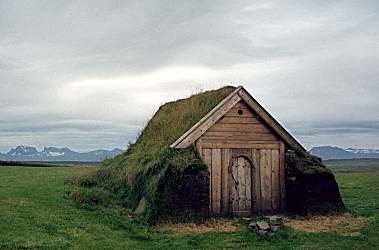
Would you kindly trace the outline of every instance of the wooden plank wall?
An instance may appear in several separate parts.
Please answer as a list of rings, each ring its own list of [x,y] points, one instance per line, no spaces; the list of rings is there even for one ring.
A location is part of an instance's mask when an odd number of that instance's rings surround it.
[[[233,149],[246,149],[251,151],[251,161],[254,166],[251,175],[251,186],[249,190],[251,193],[253,211],[270,211],[283,209],[285,205],[285,184],[284,155],[285,145],[271,129],[242,101],[240,101],[198,139],[195,146],[209,168],[210,176],[210,208],[213,214],[228,213],[233,209],[233,203],[230,199],[232,192],[229,168],[231,162]]]
[[[230,154],[228,149],[206,148],[202,148],[201,156],[208,168],[210,175],[210,211],[214,214],[219,214],[221,213],[226,214],[230,212],[229,203],[229,168]]]
[[[239,102],[230,110],[215,124],[204,133],[201,138],[201,145],[205,148],[255,148],[259,149],[263,148],[268,149],[279,149],[280,146],[280,142],[278,138],[268,126],[244,103],[243,102]],[[238,113],[242,111],[242,115]]]
[[[247,187],[247,192],[251,193],[252,205],[252,210],[257,212],[278,211],[284,208],[285,197],[284,182],[283,159],[281,151],[277,149],[249,149],[251,152],[253,167],[251,173],[244,173],[246,178],[251,178],[251,186]],[[230,197],[237,196],[233,187],[233,181],[230,176],[229,169],[233,149],[203,148],[201,154],[205,162],[209,168],[210,176],[210,209],[213,214],[228,214],[234,209],[238,209],[233,207],[235,203],[230,200]],[[235,173],[235,176],[242,178],[242,173]]]
[[[223,214],[228,214],[229,212],[229,191],[230,193],[229,186],[229,174],[230,154],[230,150],[226,149],[222,149],[222,166],[221,164],[222,170],[222,175],[221,188],[222,192],[221,205],[221,209]]]
[[[219,214],[221,211],[221,174],[222,164],[221,166],[222,160],[221,149],[212,149],[212,173],[211,177],[212,181],[211,180],[212,186],[212,191],[211,195],[212,199],[212,209],[211,211],[216,214]]]
[[[286,181],[285,174],[285,146],[284,142],[281,141],[280,143],[279,158],[279,175],[280,195],[280,207],[283,212],[285,210],[286,202],[286,192],[285,179]]]
[[[271,161],[271,150],[263,149],[259,151],[261,152],[261,154],[260,158],[261,176],[261,200],[262,210],[271,210],[271,190],[272,186],[271,177],[272,166]]]
[[[202,152],[202,154],[200,154],[204,162],[208,167],[209,175],[210,176],[209,183],[209,208],[212,213],[212,149],[203,149]]]
[[[261,199],[261,188],[260,159],[260,150],[254,149],[252,149],[252,157],[254,170],[253,174],[253,178],[254,190],[252,200],[253,211],[260,211],[262,210]]]
[[[279,150],[271,150],[271,205],[272,209],[276,210],[280,208],[280,182],[279,177],[280,179],[279,173],[280,169],[279,162]]]

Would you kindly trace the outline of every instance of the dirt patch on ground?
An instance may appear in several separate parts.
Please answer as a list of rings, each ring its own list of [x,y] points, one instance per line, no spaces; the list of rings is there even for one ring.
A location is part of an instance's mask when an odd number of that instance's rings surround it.
[[[297,217],[284,217],[284,221],[285,225],[293,228],[297,230],[308,232],[334,232],[344,236],[359,236],[360,234],[359,230],[364,227],[365,227],[370,223],[371,219],[364,217],[355,217],[348,213],[343,214],[327,216]]]
[[[223,219],[213,219],[201,224],[189,223],[168,223],[160,224],[159,223],[158,228],[170,231],[174,233],[198,233],[219,232],[232,232],[236,231],[242,226],[237,223],[229,220]]]
[[[326,216],[295,217],[283,216],[285,226],[288,226],[296,230],[308,232],[334,232],[340,235],[347,236],[360,236],[361,234],[359,230],[369,225],[373,218],[361,217],[356,217],[348,213],[343,214]],[[234,232],[244,227],[244,225],[235,221],[224,219],[212,219],[201,224],[191,223],[160,223],[157,227],[160,229],[167,230],[174,233],[196,233],[219,232]]]

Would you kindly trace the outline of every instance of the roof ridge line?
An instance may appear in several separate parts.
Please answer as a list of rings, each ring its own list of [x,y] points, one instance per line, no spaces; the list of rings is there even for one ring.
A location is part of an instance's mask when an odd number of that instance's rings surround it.
[[[204,122],[214,113],[223,106],[223,104],[233,97],[235,95],[242,89],[243,89],[243,86],[239,85],[241,86],[236,87],[236,89],[227,96],[220,102],[210,111],[201,119],[173,143],[169,146],[172,148],[174,148],[179,144],[191,133],[196,129]]]

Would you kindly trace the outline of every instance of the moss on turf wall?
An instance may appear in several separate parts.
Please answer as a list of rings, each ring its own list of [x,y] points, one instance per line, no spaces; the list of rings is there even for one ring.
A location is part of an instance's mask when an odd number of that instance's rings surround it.
[[[112,159],[104,161],[98,175],[101,184],[109,190],[116,194],[124,206],[135,208],[143,195],[146,199],[147,204],[145,217],[151,219],[157,217],[158,213],[172,213],[166,209],[168,206],[160,188],[164,186],[164,182],[170,179],[170,183],[183,180],[180,174],[189,168],[203,170],[207,169],[201,160],[193,146],[187,149],[170,149],[170,145],[210,111],[236,88],[228,86],[217,90],[208,91],[192,96],[188,98],[168,103],[160,107],[156,113],[148,123],[134,144],[130,145],[126,152]],[[170,175],[169,179],[164,177]],[[167,188],[163,189],[168,192]]]
[[[173,149],[169,147],[172,143],[189,129],[217,105],[222,100],[236,88],[228,86],[217,90],[208,91],[183,99],[162,105],[143,130],[135,143],[130,145],[126,152],[111,159],[105,160],[95,177],[95,184],[110,191],[123,206],[134,209],[138,206],[139,201],[144,197],[146,202],[144,218],[151,222],[160,217],[168,214],[173,215],[183,215],[183,211],[177,208],[178,200],[183,200],[180,194],[180,186],[193,187],[199,191],[198,183],[206,183],[205,179],[189,177],[185,173],[190,169],[193,175],[204,175],[206,167],[193,146],[186,149]],[[296,193],[296,188],[303,188],[301,181],[309,181],[301,178],[305,176],[318,176],[325,175],[334,177],[322,164],[319,160],[304,153],[299,153],[294,157],[286,158],[291,173],[295,173],[298,178],[295,186],[288,182],[287,191],[289,199],[297,196],[306,197],[307,193]],[[189,210],[189,214],[193,212],[198,214],[199,210],[206,213],[202,206],[193,201],[195,205],[191,208],[190,201],[184,207]],[[205,198],[201,194],[193,199]],[[336,191],[339,197],[338,186],[336,186]],[[316,185],[322,183],[312,182]],[[290,195],[295,191],[295,196]],[[290,199],[289,205],[293,204]],[[317,187],[311,190],[318,190]]]
[[[287,150],[286,157],[286,196],[287,212],[303,215],[318,214],[323,214],[333,212],[340,212],[345,210],[345,207],[341,198],[338,185],[332,172],[324,166],[320,158],[313,156],[308,153],[296,150]]]

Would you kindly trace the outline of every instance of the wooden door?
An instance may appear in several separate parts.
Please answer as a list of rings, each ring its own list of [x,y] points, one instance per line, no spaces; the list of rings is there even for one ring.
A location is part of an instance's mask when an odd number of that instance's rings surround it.
[[[210,175],[209,198],[209,206],[210,212],[214,215],[225,215],[233,213],[243,216],[248,216],[252,213],[268,213],[277,212],[285,208],[285,183],[284,160],[284,144],[281,144],[280,149],[235,148],[201,148],[202,156],[204,161],[208,167]]]
[[[247,216],[251,215],[252,207],[252,185],[251,181],[252,171],[252,166],[250,161],[247,157],[243,156],[239,156],[232,159],[229,173],[230,175],[230,196],[231,212],[243,216]]]

